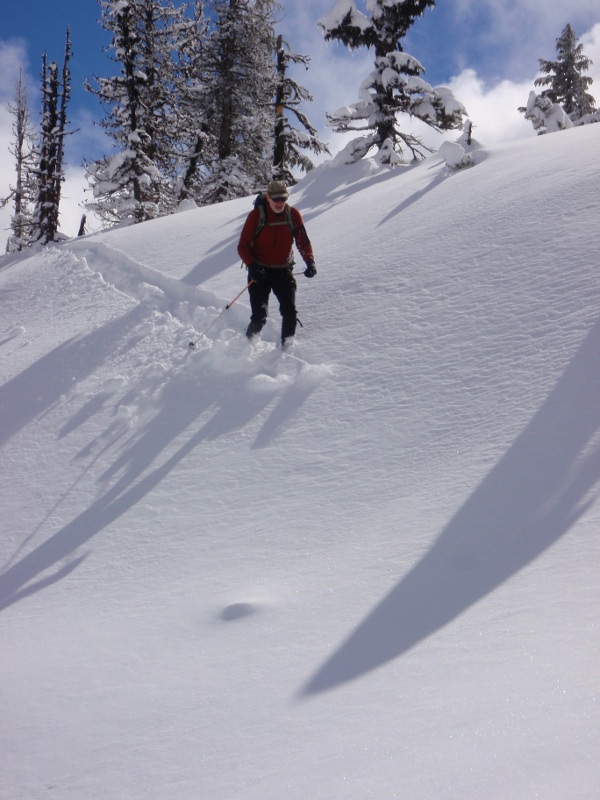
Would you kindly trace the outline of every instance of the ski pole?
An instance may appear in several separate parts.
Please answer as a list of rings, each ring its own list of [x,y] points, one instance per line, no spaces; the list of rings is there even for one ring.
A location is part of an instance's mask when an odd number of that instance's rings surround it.
[[[197,340],[189,342],[189,347],[194,348],[199,340],[201,338],[206,335],[206,334],[214,324],[218,321],[225,311],[230,309],[231,307],[241,296],[250,286],[254,281],[250,280],[248,284],[231,300],[213,320],[203,333],[201,333]]]
[[[248,284],[240,291],[232,301],[225,306],[225,310],[228,310],[239,298],[250,286],[254,281],[250,280]]]

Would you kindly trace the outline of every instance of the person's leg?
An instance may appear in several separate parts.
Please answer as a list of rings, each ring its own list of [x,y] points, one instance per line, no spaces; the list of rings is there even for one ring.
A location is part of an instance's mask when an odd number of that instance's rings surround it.
[[[248,287],[251,309],[251,315],[250,322],[246,331],[246,336],[250,339],[259,333],[265,325],[268,315],[268,304],[270,289],[270,282],[266,279],[259,282],[254,282]]]
[[[297,312],[295,302],[295,298],[297,285],[291,269],[276,270],[276,275],[273,280],[273,291],[279,302],[279,306],[282,319],[281,336],[281,343],[283,347],[292,340],[295,334],[297,322]]]

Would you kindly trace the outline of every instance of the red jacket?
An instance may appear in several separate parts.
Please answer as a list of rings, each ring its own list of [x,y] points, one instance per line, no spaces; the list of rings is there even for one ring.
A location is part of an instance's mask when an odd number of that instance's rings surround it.
[[[243,262],[248,267],[254,260],[265,266],[278,267],[290,266],[294,263],[293,250],[294,242],[305,263],[315,262],[311,243],[308,237],[301,214],[295,207],[290,207],[292,224],[294,229],[293,234],[285,218],[285,209],[277,215],[266,202],[265,209],[265,225],[254,241],[255,232],[259,222],[259,210],[255,208],[249,214],[243,227],[238,245],[238,252]]]

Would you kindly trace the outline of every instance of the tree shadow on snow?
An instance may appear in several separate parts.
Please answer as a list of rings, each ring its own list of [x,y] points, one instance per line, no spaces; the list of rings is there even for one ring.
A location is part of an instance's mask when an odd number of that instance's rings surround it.
[[[296,391],[293,385],[283,384],[272,391],[253,391],[247,384],[252,375],[221,375],[218,381],[212,381],[202,373],[197,377],[184,376],[166,383],[162,393],[158,412],[141,430],[134,432],[121,448],[121,453],[99,478],[102,483],[115,482],[101,498],[35,549],[5,569],[0,576],[0,610],[66,577],[84,560],[85,556],[72,557],[79,548],[131,509],[167,477],[172,470],[202,442],[215,440],[226,434],[244,427],[280,395],[280,399],[256,440],[255,447],[266,447],[281,429],[285,421],[291,419],[319,381],[300,385]],[[188,436],[180,447],[156,466],[164,451],[168,451],[177,438],[183,436],[202,416],[207,417],[196,432]]]
[[[430,182],[422,189],[414,193],[401,202],[398,206],[391,210],[381,221],[378,226],[379,228],[403,212],[407,208],[416,203],[427,194],[432,191],[447,179],[451,173],[444,167],[440,167],[435,175]]]
[[[398,657],[449,623],[539,556],[567,532],[596,499],[600,477],[600,448],[596,437],[600,427],[600,323],[596,323],[546,400],[509,449],[450,521],[426,555],[371,612],[301,690],[303,696],[315,695],[360,677]]]
[[[417,162],[392,169],[375,165],[370,158],[355,163],[339,166],[334,166],[327,163],[316,168],[306,175],[297,186],[298,194],[292,193],[290,201],[300,209],[304,220],[308,223],[324,211],[348,200],[355,194],[377,184],[393,180],[417,166]]]
[[[218,246],[208,250],[201,260],[191,268],[189,272],[181,278],[182,283],[191,286],[199,286],[228,269],[240,261],[237,251],[237,245],[245,216],[240,221],[239,230],[222,241]],[[249,211],[252,208],[250,204]]]
[[[128,346],[127,341],[133,336],[132,332],[145,318],[145,310],[138,306],[84,336],[76,336],[60,345],[0,387],[0,416],[2,423],[0,430],[0,445],[2,445],[30,422],[41,417],[82,381],[112,357],[117,347]]]

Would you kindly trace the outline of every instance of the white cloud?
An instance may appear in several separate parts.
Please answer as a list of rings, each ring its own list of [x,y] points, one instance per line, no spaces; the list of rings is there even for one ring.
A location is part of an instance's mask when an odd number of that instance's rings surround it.
[[[0,102],[4,105],[14,98],[15,88],[21,68],[26,74],[28,67],[28,62],[25,41],[20,39],[14,39],[7,41],[0,41],[0,73],[2,77],[0,84]]]
[[[593,62],[590,68],[586,74],[593,79],[594,83],[590,88],[589,93],[595,98],[597,107],[600,107],[600,22],[594,25],[592,29],[581,36],[581,42],[583,45],[583,53]]]
[[[20,70],[23,69],[23,80],[27,84],[27,77],[26,70],[28,65],[25,41],[17,39],[7,41],[0,41],[0,74],[3,78],[0,82],[0,150],[4,155],[0,162],[0,197],[5,197],[9,194],[10,186],[15,180],[13,160],[9,153],[9,149],[12,145],[13,135],[12,131],[14,118],[8,109],[8,104],[14,103],[17,83]],[[4,252],[5,241],[8,237],[8,230],[10,225],[11,211],[10,206],[0,210],[0,254]]]
[[[473,69],[467,69],[450,81],[450,85],[455,95],[464,105],[474,126],[474,137],[483,144],[490,144],[525,137],[534,133],[531,125],[517,109],[526,104],[529,92],[533,87],[533,80],[526,83],[519,84],[505,80],[493,86],[487,87]]]

